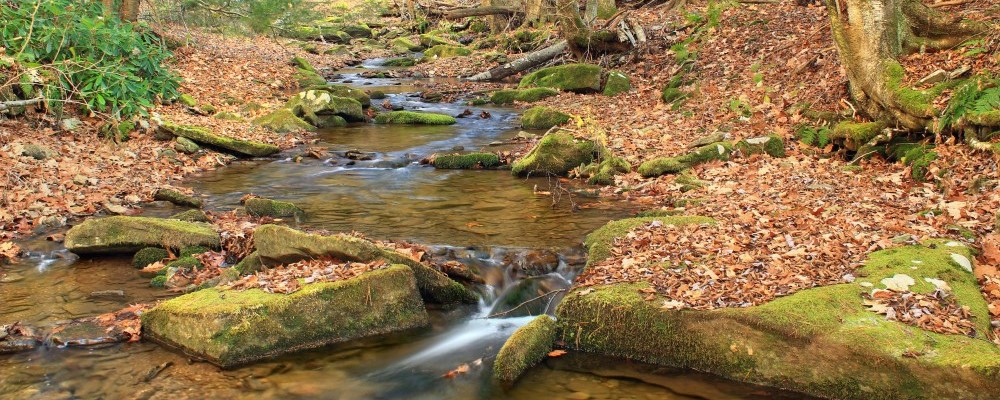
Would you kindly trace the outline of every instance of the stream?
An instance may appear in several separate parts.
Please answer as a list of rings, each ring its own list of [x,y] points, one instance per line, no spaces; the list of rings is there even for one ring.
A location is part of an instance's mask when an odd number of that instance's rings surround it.
[[[508,336],[538,313],[553,313],[561,292],[582,269],[586,254],[579,244],[586,233],[610,221],[636,213],[629,204],[585,195],[594,189],[571,184],[559,199],[538,192],[559,192],[548,178],[517,179],[507,171],[437,170],[416,161],[434,153],[503,149],[489,144],[513,138],[519,131],[516,109],[492,107],[467,107],[464,103],[425,103],[416,94],[424,80],[365,78],[361,74],[376,69],[381,60],[370,60],[357,67],[341,70],[337,82],[387,93],[386,101],[409,110],[431,111],[457,115],[468,108],[475,112],[452,126],[414,126],[359,124],[320,131],[317,145],[328,148],[329,157],[294,159],[295,149],[274,160],[245,161],[191,178],[186,184],[206,198],[206,209],[220,211],[237,208],[241,197],[249,193],[295,203],[308,212],[305,219],[293,223],[306,228],[362,232],[372,238],[402,240],[430,245],[432,257],[459,261],[478,269],[486,281],[479,289],[483,299],[479,305],[450,310],[431,310],[432,327],[298,353],[227,371],[148,342],[81,348],[51,348],[0,356],[0,398],[140,398],[503,399],[744,399],[803,398],[795,395],[720,379],[709,375],[575,353],[549,359],[527,373],[513,388],[503,388],[491,381],[492,360]],[[20,244],[31,252],[17,264],[2,267],[6,275],[0,283],[0,325],[16,321],[44,324],[108,312],[139,302],[150,302],[174,296],[161,289],[154,289],[130,266],[128,257],[79,258],[56,244],[38,236]],[[156,202],[145,209],[145,215],[165,216],[179,210]],[[351,160],[339,155],[351,149],[370,154],[370,160]],[[449,379],[441,376],[460,365],[469,365],[468,372]],[[124,296],[94,297],[93,291],[122,290]],[[489,111],[491,118],[478,118],[481,110]],[[373,107],[379,107],[383,100],[373,100]]]

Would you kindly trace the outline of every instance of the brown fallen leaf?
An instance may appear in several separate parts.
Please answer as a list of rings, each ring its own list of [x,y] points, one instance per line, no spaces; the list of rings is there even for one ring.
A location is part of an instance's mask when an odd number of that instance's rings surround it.
[[[462,364],[452,370],[445,373],[442,377],[449,379],[455,378],[457,376],[468,372],[470,368],[468,364]]]
[[[549,357],[559,357],[564,355],[568,353],[564,350],[559,349],[551,351],[546,355]]]

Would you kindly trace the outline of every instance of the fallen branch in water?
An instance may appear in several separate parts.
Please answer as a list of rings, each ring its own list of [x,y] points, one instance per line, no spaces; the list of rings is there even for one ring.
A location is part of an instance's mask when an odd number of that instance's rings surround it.
[[[527,300],[519,304],[513,308],[509,310],[503,312],[492,314],[488,316],[482,318],[484,319],[493,318],[505,315],[510,313],[531,302],[542,298],[546,296],[560,292],[566,291],[566,289],[556,289],[533,298]]]

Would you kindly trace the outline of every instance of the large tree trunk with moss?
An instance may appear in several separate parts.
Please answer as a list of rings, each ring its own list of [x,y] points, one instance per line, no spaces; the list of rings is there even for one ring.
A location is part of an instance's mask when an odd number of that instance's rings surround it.
[[[904,71],[898,60],[899,56],[912,52],[950,48],[983,31],[984,27],[931,9],[917,0],[826,0],[834,40],[850,83],[850,93],[861,111],[873,119],[914,131],[929,129],[938,113],[932,105],[932,100],[940,92],[915,90],[903,84]]]

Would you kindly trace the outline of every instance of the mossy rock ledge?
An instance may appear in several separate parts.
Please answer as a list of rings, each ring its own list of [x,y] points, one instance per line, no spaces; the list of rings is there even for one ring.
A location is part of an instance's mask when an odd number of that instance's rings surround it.
[[[244,205],[245,209],[248,214],[257,217],[265,216],[278,218],[291,217],[300,217],[305,214],[303,210],[294,204],[290,202],[261,198],[253,198],[245,200]]]
[[[244,291],[205,289],[169,300],[141,315],[144,336],[194,355],[224,368],[229,368],[288,353],[382,334],[429,326],[428,316],[417,289],[413,271],[405,266],[394,265],[388,268],[369,272],[348,280],[308,284],[292,294],[271,294],[256,288]]]
[[[592,162],[597,146],[593,141],[585,140],[578,141],[571,135],[567,133],[553,133],[545,136],[522,158],[512,163],[512,173],[519,176],[552,174],[553,175],[564,175],[575,167]]]
[[[497,355],[494,365],[494,375],[497,380],[503,383],[508,384],[515,382],[525,371],[540,362],[551,349],[557,335],[556,323],[549,315],[540,315],[524,326],[518,329],[504,344]]]
[[[855,282],[808,289],[754,307],[709,310],[669,310],[661,308],[665,297],[646,302],[645,283],[598,286],[569,293],[558,308],[559,339],[572,349],[627,358],[658,365],[696,369],[740,381],[787,389],[825,398],[862,399],[988,399],[1000,392],[1000,349],[984,336],[989,329],[989,312],[966,261],[972,259],[971,250],[958,242],[934,241],[923,244],[889,249],[871,254]],[[977,330],[975,337],[939,334],[892,320],[866,309],[860,294],[872,290],[867,285],[885,288],[882,279],[905,273],[917,282],[909,290],[920,293],[930,293],[936,288],[923,278],[940,279],[948,283],[958,304],[969,307]],[[592,250],[608,247],[615,236],[622,236],[632,227],[650,220],[673,217],[649,217],[591,234],[587,244]],[[602,260],[600,256],[591,258],[590,263]]]
[[[343,261],[370,262],[382,259],[390,263],[406,265],[413,270],[421,296],[426,302],[446,305],[473,304],[478,301],[478,296],[471,290],[451,279],[443,273],[392,250],[383,248],[371,241],[344,234],[337,234],[326,236],[310,234],[285,227],[274,225],[263,225],[254,232],[254,242],[261,265],[270,266],[290,263],[305,259],[312,259],[330,256]]]
[[[493,103],[499,105],[511,104],[515,101],[530,103],[536,102],[546,98],[558,95],[560,91],[550,88],[529,88],[527,89],[520,89],[500,90],[491,94],[490,101]]]
[[[602,89],[602,69],[599,65],[587,64],[567,64],[542,69],[526,75],[519,83],[519,88],[542,87],[547,87],[566,91],[581,92],[596,92]]]
[[[186,138],[195,142],[223,149],[243,156],[262,157],[272,155],[279,152],[281,149],[273,145],[264,143],[231,138],[215,134],[206,128],[185,125],[181,125],[170,122],[164,121],[160,127],[173,135]]]
[[[64,243],[65,247],[72,252],[80,254],[105,253],[130,253],[149,247],[169,246],[177,249],[189,246],[202,246],[217,249],[220,245],[220,237],[210,224],[158,218],[123,216],[110,217],[89,219],[67,231]]]

